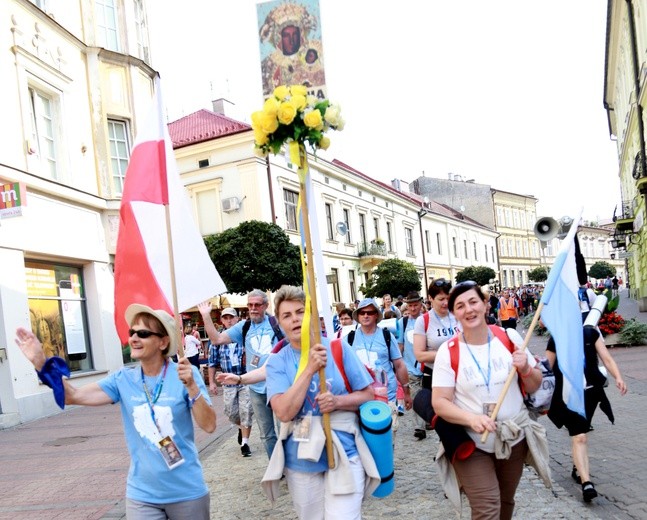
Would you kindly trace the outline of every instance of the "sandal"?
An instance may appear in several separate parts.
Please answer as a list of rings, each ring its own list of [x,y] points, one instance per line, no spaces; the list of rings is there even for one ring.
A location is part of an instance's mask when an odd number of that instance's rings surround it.
[[[576,483],[578,484],[582,484],[581,477],[580,477],[576,467],[574,464],[572,471],[571,476]]]
[[[582,484],[583,500],[588,503],[594,498],[599,495],[595,489],[594,484],[590,481],[588,481]]]

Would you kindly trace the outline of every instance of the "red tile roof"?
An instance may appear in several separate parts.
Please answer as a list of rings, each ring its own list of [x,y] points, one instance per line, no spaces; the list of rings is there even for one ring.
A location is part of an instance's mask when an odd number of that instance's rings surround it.
[[[181,118],[168,124],[169,133],[172,141],[173,147],[175,149],[210,140],[251,130],[251,126],[206,109],[202,109],[198,111]]]

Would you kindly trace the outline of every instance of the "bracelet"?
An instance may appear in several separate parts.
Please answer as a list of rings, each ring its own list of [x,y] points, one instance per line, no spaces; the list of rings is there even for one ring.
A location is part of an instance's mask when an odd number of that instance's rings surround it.
[[[526,373],[522,374],[520,373],[521,378],[525,378],[529,377],[532,373],[533,371],[533,367],[531,366],[529,366],[529,370]]]
[[[201,397],[202,397],[202,394],[199,390],[199,392],[195,397],[189,398],[189,408],[193,408],[194,405],[197,400]]]
[[[240,375],[238,375],[238,383],[239,385],[243,385],[242,378],[242,376]]]

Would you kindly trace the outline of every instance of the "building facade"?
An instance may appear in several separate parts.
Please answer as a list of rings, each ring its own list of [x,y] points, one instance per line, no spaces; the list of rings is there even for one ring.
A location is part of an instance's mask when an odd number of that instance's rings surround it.
[[[311,155],[309,161],[316,213],[316,228],[320,241],[328,283],[328,301],[347,304],[362,297],[360,287],[365,284],[371,270],[388,258],[399,258],[412,262],[418,270],[422,285],[432,278],[453,278],[458,270],[476,263],[498,269],[494,231],[444,205],[423,199],[398,187],[399,183],[385,184],[337,160],[330,162]],[[196,219],[203,235],[220,232],[248,220],[259,220],[275,223],[283,228],[296,245],[299,241],[297,222],[298,179],[295,167],[282,156],[271,156],[266,160],[255,155],[252,129],[217,112],[202,110],[169,124],[180,173],[191,198]]]
[[[615,216],[615,231],[612,243],[616,252],[627,260],[627,286],[638,303],[641,311],[647,311],[647,232],[645,221],[647,186],[646,120],[643,108],[647,105],[647,2],[643,0],[609,0],[606,36],[604,84],[604,106],[607,112],[610,137],[617,143],[620,182],[622,199]]]
[[[13,342],[17,326],[32,328],[49,354],[64,357],[72,369],[72,384],[91,382],[122,365],[122,350],[114,328],[112,256],[115,247],[119,200],[139,113],[149,107],[155,73],[150,66],[144,6],[141,0],[83,0],[76,2],[10,0],[0,3],[1,39],[5,51],[0,58],[3,92],[0,103],[3,120],[0,126],[4,144],[0,152],[1,217],[0,234],[0,428],[53,413],[57,409],[50,390],[39,382],[33,369]]]

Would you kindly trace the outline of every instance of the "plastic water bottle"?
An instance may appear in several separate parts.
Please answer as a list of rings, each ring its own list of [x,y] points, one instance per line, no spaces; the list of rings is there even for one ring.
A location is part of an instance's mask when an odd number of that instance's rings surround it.
[[[377,365],[375,369],[375,382],[373,383],[374,395],[376,400],[388,403],[388,389],[386,383],[386,374],[384,370],[378,365]]]

